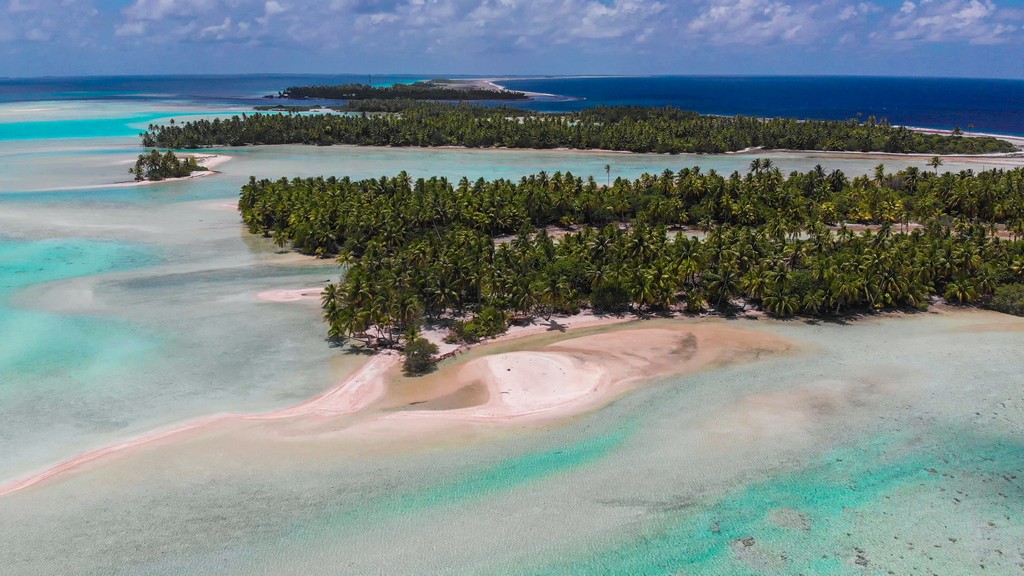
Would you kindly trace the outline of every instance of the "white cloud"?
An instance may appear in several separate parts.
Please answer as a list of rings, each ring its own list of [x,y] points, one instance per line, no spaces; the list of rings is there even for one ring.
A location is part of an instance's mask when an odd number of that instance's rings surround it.
[[[281,4],[274,0],[270,0],[265,3],[264,11],[265,15],[270,16],[281,13],[287,11]]]
[[[774,42],[808,43],[818,36],[818,22],[814,19],[819,6],[815,4],[796,6],[776,0],[718,0],[705,8],[688,26],[689,31],[704,37],[714,44],[762,44]]]
[[[328,3],[311,0],[136,0],[123,11],[124,20],[117,25],[115,34],[127,38],[145,29],[148,42],[235,42],[287,44],[306,49],[334,50],[355,47],[365,51],[381,50],[398,54],[442,54],[535,52],[567,46],[586,52],[628,51],[632,45],[667,50],[709,46],[787,44],[833,46],[837,35],[853,45],[859,40],[932,42],[941,37],[976,43],[1004,40],[1019,31],[1015,23],[999,21],[993,0],[904,0],[902,5],[885,8],[870,0],[542,0],[332,0]],[[173,21],[175,26],[142,27],[139,22]],[[992,23],[979,32],[978,21]]]
[[[229,37],[232,31],[232,21],[230,17],[226,17],[221,24],[209,26],[202,28],[199,34],[199,38],[208,39],[223,40]]]
[[[269,19],[273,16],[284,12],[287,10],[281,4],[274,0],[270,0],[264,3],[264,11],[263,16],[255,18],[255,21],[259,24],[264,26],[268,24]]]
[[[916,8],[909,2],[905,3],[903,9],[891,19],[888,36],[895,40],[909,42],[945,42],[966,41],[973,44],[994,44],[1007,42],[1015,37],[1019,37],[1020,26],[1009,23],[1006,17],[1000,17],[999,8],[992,0],[957,0],[933,1],[922,0]]]
[[[115,28],[115,36],[127,37],[146,35],[145,41],[151,43],[199,42],[217,43],[222,42],[255,42],[274,33],[271,27],[271,19],[287,12],[287,7],[277,0],[137,0],[121,12],[125,20]],[[160,22],[160,26],[146,26],[147,22]]]
[[[26,2],[22,0],[11,0],[8,4],[8,12],[12,13],[25,12],[30,12],[38,8],[30,2]]]
[[[53,38],[52,34],[48,31],[41,28],[35,28],[28,30],[25,34],[25,38],[30,41],[41,42],[48,42]]]
[[[115,36],[120,37],[126,37],[141,36],[146,33],[146,23],[141,21],[129,21],[115,27]]]
[[[844,22],[874,13],[880,12],[881,8],[874,4],[863,2],[847,5],[841,8],[837,18],[840,22]]]
[[[167,18],[189,18],[213,11],[219,5],[215,0],[136,0],[134,4],[124,10],[125,16],[130,20],[163,20]]]
[[[98,11],[90,0],[8,0],[0,28],[4,29],[0,34],[0,41],[5,42],[23,40],[34,42],[49,42],[69,44],[79,47],[93,44],[96,36],[101,33],[102,28],[97,26]]]
[[[765,54],[799,54],[806,50],[824,52],[855,47],[877,53],[935,43],[974,45],[1021,43],[1024,12],[1017,0],[717,0],[128,0],[120,11],[104,2],[106,12],[99,16],[93,0],[0,0],[0,43],[49,38],[53,44],[77,46],[90,42],[111,50],[132,49],[141,54],[147,45],[170,46],[187,43],[240,44],[250,47],[285,48],[312,54],[370,58],[395,63],[398,68],[411,69],[424,60],[446,68],[449,63],[498,61],[523,69],[555,62],[564,69],[571,69],[576,60],[658,60],[665,63],[684,54],[729,53],[765,46]]]
[[[645,29],[637,26],[637,21],[646,22],[665,10],[666,6],[660,2],[646,3],[631,1],[624,1],[609,6],[595,2],[590,2],[585,6],[582,16],[578,25],[571,30],[574,37],[581,38],[599,39],[604,38],[618,38],[633,34],[642,35]]]

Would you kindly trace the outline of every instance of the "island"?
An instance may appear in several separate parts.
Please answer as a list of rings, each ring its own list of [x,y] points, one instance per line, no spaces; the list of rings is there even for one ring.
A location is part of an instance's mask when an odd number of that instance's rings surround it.
[[[493,84],[473,81],[459,81],[444,79],[435,79],[409,84],[397,84],[381,87],[358,83],[328,86],[322,85],[289,87],[278,93],[277,98],[288,99],[353,100],[375,99],[380,100],[451,100],[455,101],[472,100],[530,100],[525,93],[503,89]]]
[[[703,115],[670,107],[595,107],[571,113],[540,113],[508,107],[492,108],[478,104],[414,103],[386,113],[341,114],[325,113],[244,114],[226,119],[201,119],[180,123],[150,126],[141,136],[143,146],[180,149],[268,144],[349,145],[363,146],[505,148],[602,150],[653,153],[724,153],[758,148],[769,149],[941,154],[968,154],[1011,153],[1019,151],[1013,144],[993,137],[921,133],[877,119],[838,121]]]
[[[767,159],[755,159],[747,173],[724,175],[694,167],[605,184],[564,173],[540,173],[514,181],[502,179],[452,182],[440,177],[412,180],[407,174],[356,181],[346,178],[251,179],[240,192],[239,209],[249,232],[266,235],[305,254],[338,258],[348,264],[344,277],[323,290],[322,303],[330,339],[363,338],[372,346],[396,346],[416,340],[423,324],[447,324],[453,341],[471,342],[504,332],[510,323],[589,309],[597,313],[660,315],[753,312],[774,316],[845,317],[880,310],[923,310],[936,302],[963,305],[997,305],[1006,311],[1021,310],[1024,274],[1024,169],[936,174],[916,167],[890,174],[880,165],[872,176],[848,177],[839,170],[784,174]]]
[[[184,178],[191,176],[193,172],[206,172],[208,168],[199,164],[194,156],[180,158],[171,150],[161,153],[157,150],[153,150],[148,153],[139,155],[133,167],[129,168],[129,173],[134,175],[136,182],[149,181],[159,181],[167,179]]]

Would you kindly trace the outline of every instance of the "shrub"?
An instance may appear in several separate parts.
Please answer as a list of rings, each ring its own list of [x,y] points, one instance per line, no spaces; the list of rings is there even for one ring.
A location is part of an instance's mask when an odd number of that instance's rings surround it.
[[[509,319],[507,314],[498,308],[491,306],[486,306],[474,317],[467,321],[458,321],[453,324],[452,332],[457,340],[472,343],[485,338],[496,336],[503,333],[507,330]]]
[[[402,353],[404,357],[403,367],[406,374],[421,374],[426,372],[436,363],[436,356],[439,350],[437,345],[422,337],[418,337],[408,342]]]
[[[993,296],[988,304],[989,308],[1005,313],[1020,316],[1024,316],[1024,284],[1017,283],[1001,286],[996,289]]]
[[[598,312],[616,313],[620,313],[628,308],[630,301],[629,295],[623,287],[617,284],[603,284],[593,291],[591,295],[591,303],[594,310]]]

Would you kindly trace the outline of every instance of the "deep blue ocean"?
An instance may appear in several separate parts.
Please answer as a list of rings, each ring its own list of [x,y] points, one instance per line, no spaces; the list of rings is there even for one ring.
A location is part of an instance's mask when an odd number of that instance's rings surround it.
[[[558,78],[501,82],[511,89],[571,96],[581,100],[536,103],[548,110],[572,110],[583,106],[632,104],[652,106],[669,105],[708,114],[843,120],[860,116],[886,118],[894,124],[945,129],[974,127],[973,131],[1024,135],[1024,80],[857,77],[763,77],[725,76],[715,77],[670,77],[610,78]]]
[[[542,111],[565,111],[600,105],[670,105],[703,113],[729,115],[777,116],[810,119],[886,118],[894,124],[949,129],[957,127],[978,132],[1024,135],[1024,80],[855,77],[660,76],[656,77],[588,77],[518,78],[499,82],[507,88],[558,95],[519,105]],[[261,97],[292,85],[368,82],[378,85],[421,80],[432,76],[298,75],[247,75],[243,76],[176,76],[13,79],[0,80],[0,102],[55,100],[140,100],[235,105],[253,105],[267,103]]]

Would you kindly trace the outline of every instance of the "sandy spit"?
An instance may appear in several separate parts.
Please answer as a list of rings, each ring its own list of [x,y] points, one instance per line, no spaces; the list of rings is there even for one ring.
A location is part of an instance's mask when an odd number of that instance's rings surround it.
[[[231,421],[279,419],[300,416],[340,416],[355,413],[373,403],[384,392],[384,380],[383,375],[399,364],[399,356],[395,353],[383,352],[378,354],[345,380],[321,395],[294,407],[260,414],[219,414],[187,422],[165,429],[113,444],[75,456],[41,472],[0,485],[0,497],[19,491],[91,462],[178,435]]]
[[[191,432],[200,432],[213,426],[231,422],[313,419],[321,421],[362,413],[369,417],[359,423],[369,431],[388,430],[407,432],[417,428],[416,422],[433,425],[466,423],[494,423],[567,417],[605,405],[637,384],[670,375],[690,373],[728,363],[754,360],[790,350],[793,346],[783,338],[756,331],[697,321],[680,320],[659,328],[628,328],[563,340],[540,348],[486,355],[464,362],[442,365],[435,377],[450,381],[449,388],[483,388],[485,401],[457,404],[442,410],[389,409],[372,412],[374,406],[387,399],[392,382],[398,377],[401,356],[393,351],[379,351],[348,378],[318,396],[293,407],[257,414],[228,413],[209,416],[86,452],[31,475],[0,485],[0,497],[35,485],[92,462]],[[559,334],[571,329],[614,325],[632,320],[627,317],[602,317],[586,313],[532,325],[512,327],[507,334],[489,341],[494,344],[545,333]],[[259,298],[283,303],[312,299],[319,296],[320,288],[261,292]],[[439,330],[427,335],[433,339],[442,337]]]

